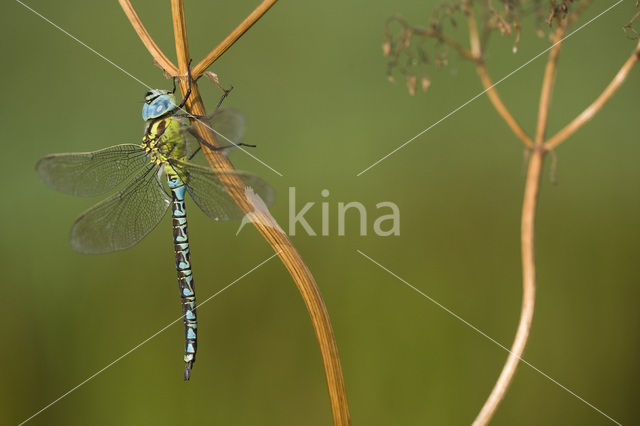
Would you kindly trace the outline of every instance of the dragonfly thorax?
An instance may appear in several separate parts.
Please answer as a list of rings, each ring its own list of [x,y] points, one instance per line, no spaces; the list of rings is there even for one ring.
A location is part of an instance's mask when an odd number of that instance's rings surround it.
[[[181,161],[185,160],[186,152],[186,142],[184,134],[184,129],[187,124],[183,118],[171,115],[163,117],[147,120],[144,138],[143,136],[142,147],[149,155],[154,163],[159,165],[168,163],[172,160],[177,160]]]
[[[176,110],[177,108],[177,103],[173,93],[165,90],[156,89],[152,89],[145,94],[145,103],[143,106],[142,117],[145,121],[156,118]]]

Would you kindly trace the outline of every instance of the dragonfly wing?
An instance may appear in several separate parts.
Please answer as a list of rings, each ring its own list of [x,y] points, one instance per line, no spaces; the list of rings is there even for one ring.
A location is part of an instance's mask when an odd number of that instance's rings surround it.
[[[239,143],[243,138],[246,125],[246,120],[243,114],[234,109],[224,108],[214,113],[211,119],[211,124],[219,139],[220,145],[225,145],[235,143]]]
[[[201,120],[213,130],[220,145],[223,146],[236,144],[242,141],[246,124],[246,120],[243,114],[234,109],[224,108],[217,111],[207,118]],[[189,138],[187,145],[187,158],[191,158],[198,150],[200,146],[198,141],[194,138]],[[189,131],[195,131],[195,125],[188,127]]]
[[[171,199],[158,180],[157,166],[149,165],[124,189],[96,205],[81,215],[74,224],[71,231],[71,244],[73,249],[80,252],[94,254],[126,249],[137,243],[156,227],[164,215],[170,203]]]
[[[191,163],[179,163],[179,168],[182,169],[183,179],[186,183],[188,192],[195,202],[204,213],[212,219],[217,221],[238,220],[243,218],[244,214],[227,191],[216,174],[212,169]],[[270,185],[260,178],[250,173],[242,171],[221,171],[218,173],[233,175],[241,180],[244,187],[240,188],[245,194],[250,205],[254,206],[254,209],[259,209],[272,204],[274,200],[274,190]]]
[[[56,190],[69,194],[79,196],[96,196],[113,189],[150,161],[139,145],[127,144],[114,146],[93,152],[56,154],[49,155],[41,159],[36,165],[36,169],[44,182]]]

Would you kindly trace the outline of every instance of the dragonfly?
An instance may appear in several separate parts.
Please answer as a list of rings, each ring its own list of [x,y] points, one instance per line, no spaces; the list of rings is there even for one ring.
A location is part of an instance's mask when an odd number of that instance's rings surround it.
[[[242,171],[214,170],[196,163],[193,159],[200,150],[200,142],[215,150],[224,150],[238,145],[253,146],[240,143],[219,147],[215,147],[198,137],[188,118],[195,118],[204,122],[216,132],[233,141],[239,140],[243,133],[244,119],[240,113],[231,109],[220,108],[224,95],[213,113],[205,117],[199,117],[181,112],[191,92],[190,87],[179,105],[175,99],[175,78],[173,91],[154,89],[146,93],[142,112],[145,128],[141,143],[116,145],[93,152],[69,153],[47,155],[37,163],[36,169],[43,181],[55,190],[72,195],[85,197],[98,196],[119,188],[114,194],[82,213],[73,224],[70,235],[71,246],[76,251],[89,254],[106,253],[126,249],[138,243],[156,227],[171,205],[173,242],[185,333],[184,380],[189,380],[195,359],[197,347],[197,325],[195,287],[191,263],[185,204],[186,193],[207,216],[216,221],[243,219],[244,214],[220,181],[221,175],[234,175],[245,185],[245,190],[258,195],[267,206],[273,202],[275,192],[264,180],[250,173]]]

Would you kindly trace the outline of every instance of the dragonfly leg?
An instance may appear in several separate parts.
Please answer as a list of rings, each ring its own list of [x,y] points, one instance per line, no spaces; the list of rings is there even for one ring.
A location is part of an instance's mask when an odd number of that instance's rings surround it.
[[[233,84],[229,89],[222,89],[224,93],[223,94],[220,99],[214,111],[214,113],[217,112],[221,105],[225,99],[234,88]]]
[[[225,99],[234,88],[234,86],[231,86],[230,89],[223,89],[224,93],[220,99],[216,107],[212,113],[208,115],[196,115],[189,113],[179,114],[175,114],[175,116],[187,118],[192,119],[208,119],[216,113]],[[190,93],[189,91],[186,93]]]
[[[202,75],[206,77],[211,81],[221,90],[226,94],[227,94],[233,89],[232,85],[230,89],[225,89],[222,85],[219,80],[218,75],[210,71],[204,71]]]
[[[173,116],[177,117],[201,120],[210,118],[208,117],[210,116],[202,115],[198,115],[187,113],[179,113],[181,114],[176,114]]]
[[[191,85],[192,81],[191,70],[191,65],[192,59],[190,59],[188,65],[187,73],[188,75],[188,88],[183,99],[181,103],[178,107],[178,109],[182,109],[186,103],[191,93]]]
[[[202,144],[206,145],[210,150],[218,151],[235,147],[242,146],[251,147],[255,149],[256,145],[247,144],[243,143],[235,143],[231,141],[232,144],[218,147],[214,146],[207,141],[200,137],[193,129],[187,130]]]

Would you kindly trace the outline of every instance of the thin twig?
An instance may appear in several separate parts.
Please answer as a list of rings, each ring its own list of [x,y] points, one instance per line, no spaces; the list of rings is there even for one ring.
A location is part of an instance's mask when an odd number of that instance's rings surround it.
[[[197,80],[200,75],[211,65],[229,48],[259,19],[275,4],[277,0],[263,0],[261,4],[250,14],[217,46],[200,62],[193,68],[192,73],[194,79]]]
[[[418,35],[425,38],[432,38],[436,39],[457,51],[461,56],[467,59],[474,60],[473,54],[465,47],[458,43],[458,42],[442,33],[442,31],[431,29],[433,28],[416,27],[412,27],[406,19],[399,15],[395,15],[386,20],[386,27],[392,22],[396,22],[402,26],[404,31],[408,31],[414,35]]]
[[[161,50],[157,45],[148,32],[131,4],[129,0],[118,0],[121,6],[134,29],[145,46],[160,67],[171,76],[176,76],[178,73],[178,69]]]
[[[553,46],[549,54],[549,58],[545,70],[539,106],[538,119],[535,138],[535,144],[537,147],[543,144],[547,126],[550,107],[551,98],[557,70],[557,64],[560,50],[562,46],[561,40],[564,36],[567,27],[560,22],[552,40]]]
[[[534,240],[536,206],[538,197],[543,159],[546,151],[536,148],[530,156],[522,210],[521,229],[521,251],[523,270],[523,291],[521,315],[515,338],[508,357],[498,380],[482,409],[474,421],[472,426],[483,426],[488,424],[505,394],[513,377],[527,342],[534,312],[535,294],[535,273]]]
[[[218,173],[220,180],[241,209],[253,216],[252,222],[279,256],[295,282],[308,309],[319,343],[325,369],[335,426],[346,426],[350,424],[347,399],[337,347],[327,311],[314,279],[305,263],[287,236],[280,231],[274,218],[267,212],[260,210],[256,211],[249,205],[244,190],[246,185],[230,173]],[[164,71],[172,75],[186,76],[189,57],[183,4],[182,0],[171,0],[176,48],[179,67],[175,67],[153,41],[144,27],[128,0],[120,0],[121,5],[152,57],[163,67]],[[229,36],[209,56],[212,62],[231,46],[252,24],[264,14],[276,0],[264,2]],[[217,171],[235,170],[230,160],[205,146],[201,147],[211,167]],[[201,99],[196,81],[192,81],[192,93],[186,105],[186,110],[195,115],[207,115]],[[219,146],[215,136],[203,123],[197,122],[198,135],[214,146]],[[187,91],[188,83],[185,79],[180,79],[180,87],[183,94]],[[198,76],[206,70],[205,65],[199,71]],[[203,61],[199,65],[207,63]]]
[[[477,27],[473,6],[470,5],[465,11],[469,28],[469,34],[471,49],[471,57],[475,65],[477,73],[490,101],[496,110],[517,137],[530,149],[535,145],[532,140],[522,128],[502,101],[484,64],[482,46]]]
[[[529,335],[534,313],[536,284],[535,251],[534,237],[536,208],[541,178],[541,173],[544,157],[546,152],[542,144],[547,123],[551,97],[557,66],[558,57],[561,45],[560,41],[564,34],[566,26],[559,26],[553,40],[555,44],[550,53],[545,72],[542,86],[537,128],[535,143],[529,161],[521,219],[521,254],[522,258],[523,290],[521,313],[518,328],[506,362],[487,400],[473,423],[473,426],[483,426],[488,424],[507,391],[512,381],[525,348]]]
[[[438,34],[436,37],[447,45],[453,48],[462,56],[468,59],[475,61],[475,58],[471,51],[465,48],[452,39],[443,34]]]
[[[485,89],[489,99],[498,113],[513,132],[529,149],[533,148],[533,141],[522,128],[512,115],[509,110],[502,101],[495,87],[492,87],[494,84],[488,73],[484,63],[476,62],[476,70]]]
[[[634,51],[618,72],[613,79],[595,101],[590,105],[571,122],[552,137],[545,142],[544,146],[546,150],[552,150],[568,138],[591,119],[610,99],[625,81],[631,70],[640,59],[640,41]]]
[[[483,55],[481,41],[479,37],[475,15],[472,2],[471,1],[465,9],[465,12],[467,16],[467,22],[469,30],[470,35],[469,37],[470,41],[471,51],[476,61],[481,61]]]
[[[251,213],[254,217],[253,224],[277,253],[294,280],[308,309],[316,334],[324,364],[332,410],[334,426],[346,426],[350,425],[348,406],[338,351],[328,313],[313,276],[290,240],[279,228],[275,220],[268,211],[254,210],[246,197],[244,183],[233,174],[223,172],[235,170],[228,158],[217,151],[211,150],[208,146],[200,144],[207,160],[225,188],[243,211],[247,214]],[[172,0],[171,4],[177,57],[180,75],[187,76],[189,55],[183,4],[183,0]],[[196,81],[191,81],[192,92],[185,106],[189,113],[201,116],[206,114]],[[199,136],[213,146],[219,146],[214,133],[202,122],[196,120],[196,128]],[[180,79],[181,93],[185,94],[189,83],[186,79]],[[267,8],[261,12],[266,13]]]

